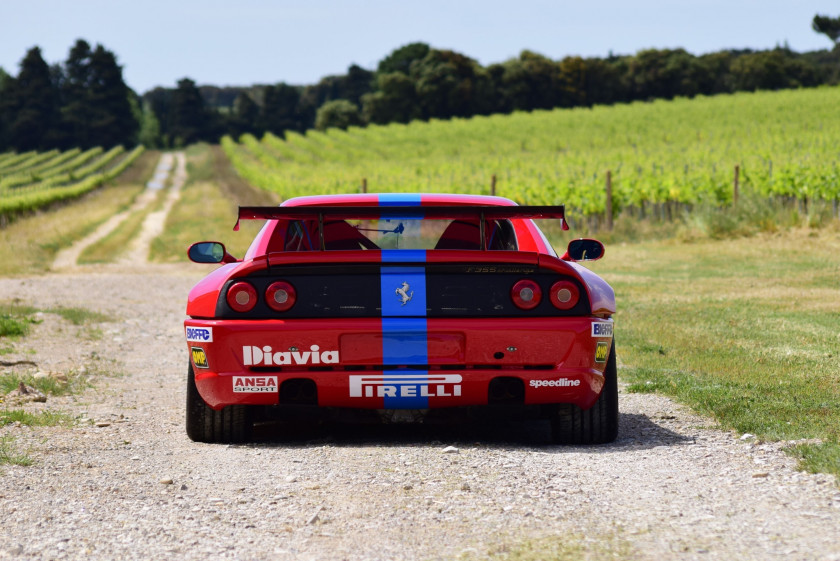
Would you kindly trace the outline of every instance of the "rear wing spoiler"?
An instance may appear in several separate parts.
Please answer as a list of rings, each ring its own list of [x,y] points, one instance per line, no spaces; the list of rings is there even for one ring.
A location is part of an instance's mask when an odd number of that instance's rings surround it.
[[[239,207],[238,217],[234,230],[238,232],[241,219],[291,220],[317,219],[322,227],[326,218],[337,220],[354,219],[457,219],[476,220],[483,231],[485,220],[518,218],[523,219],[560,219],[563,231],[569,229],[565,217],[565,205],[547,206],[506,206],[484,205],[420,206],[383,205],[379,206],[312,206],[289,206],[259,207],[251,206]]]

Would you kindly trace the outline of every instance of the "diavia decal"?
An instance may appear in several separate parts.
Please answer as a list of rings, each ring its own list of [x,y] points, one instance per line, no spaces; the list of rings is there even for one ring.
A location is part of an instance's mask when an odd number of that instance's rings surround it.
[[[602,363],[606,362],[608,356],[609,350],[609,343],[605,342],[598,342],[596,347],[595,356],[595,363]]]
[[[379,375],[375,374],[365,375],[349,375],[349,397],[355,397],[454,397],[461,396],[461,389],[462,376],[455,374],[386,374]]]
[[[189,342],[213,342],[213,336],[212,327],[198,327],[186,326],[186,340]]]
[[[591,325],[591,337],[610,338],[613,336],[613,322],[593,322]]]
[[[239,376],[233,376],[232,381],[233,393],[278,393],[278,380],[276,376],[257,376],[253,377]]]
[[[287,351],[273,351],[272,346],[243,346],[243,364],[247,366],[300,365],[335,364],[339,363],[339,350],[329,350],[321,351],[319,345],[311,345],[309,351],[300,351],[294,348]]]
[[[576,387],[580,386],[581,382],[580,380],[573,380],[566,378],[559,378],[555,380],[531,380],[529,383],[530,386],[535,388],[548,387]]]
[[[203,348],[196,347],[191,347],[191,352],[192,360],[194,364],[197,368],[209,368],[206,354]]]

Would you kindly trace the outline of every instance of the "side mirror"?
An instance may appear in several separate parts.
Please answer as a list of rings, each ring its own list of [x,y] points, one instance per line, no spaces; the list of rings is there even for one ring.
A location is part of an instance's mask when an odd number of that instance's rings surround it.
[[[592,261],[597,260],[603,257],[605,251],[605,247],[600,241],[593,239],[585,239],[583,238],[570,241],[566,254],[562,256],[562,260],[573,261]]]
[[[218,242],[199,242],[191,245],[188,250],[188,256],[190,260],[196,263],[206,264],[219,263],[227,263],[236,262],[237,260],[227,252],[224,245]]]

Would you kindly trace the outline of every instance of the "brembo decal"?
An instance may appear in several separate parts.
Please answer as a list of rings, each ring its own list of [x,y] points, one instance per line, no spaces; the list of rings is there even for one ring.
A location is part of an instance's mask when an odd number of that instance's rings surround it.
[[[213,342],[213,336],[212,327],[196,327],[186,326],[186,340],[189,342]]]
[[[600,337],[605,338],[613,336],[613,323],[609,322],[593,322],[591,325],[591,337]]]

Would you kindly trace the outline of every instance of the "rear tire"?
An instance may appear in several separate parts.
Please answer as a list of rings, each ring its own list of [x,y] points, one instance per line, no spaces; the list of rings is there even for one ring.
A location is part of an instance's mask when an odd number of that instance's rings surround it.
[[[574,405],[557,405],[551,416],[551,437],[553,442],[559,444],[575,444],[580,445],[599,444],[612,442],[617,438],[619,417],[618,402],[617,371],[615,351],[615,347],[613,343],[604,373],[605,379],[604,385],[599,397],[593,406],[587,410],[582,410]]]
[[[253,423],[251,409],[244,405],[230,405],[219,411],[214,410],[208,406],[199,393],[196,386],[193,367],[190,363],[188,370],[186,400],[186,433],[192,441],[214,443],[230,443],[243,442],[249,439]]]

